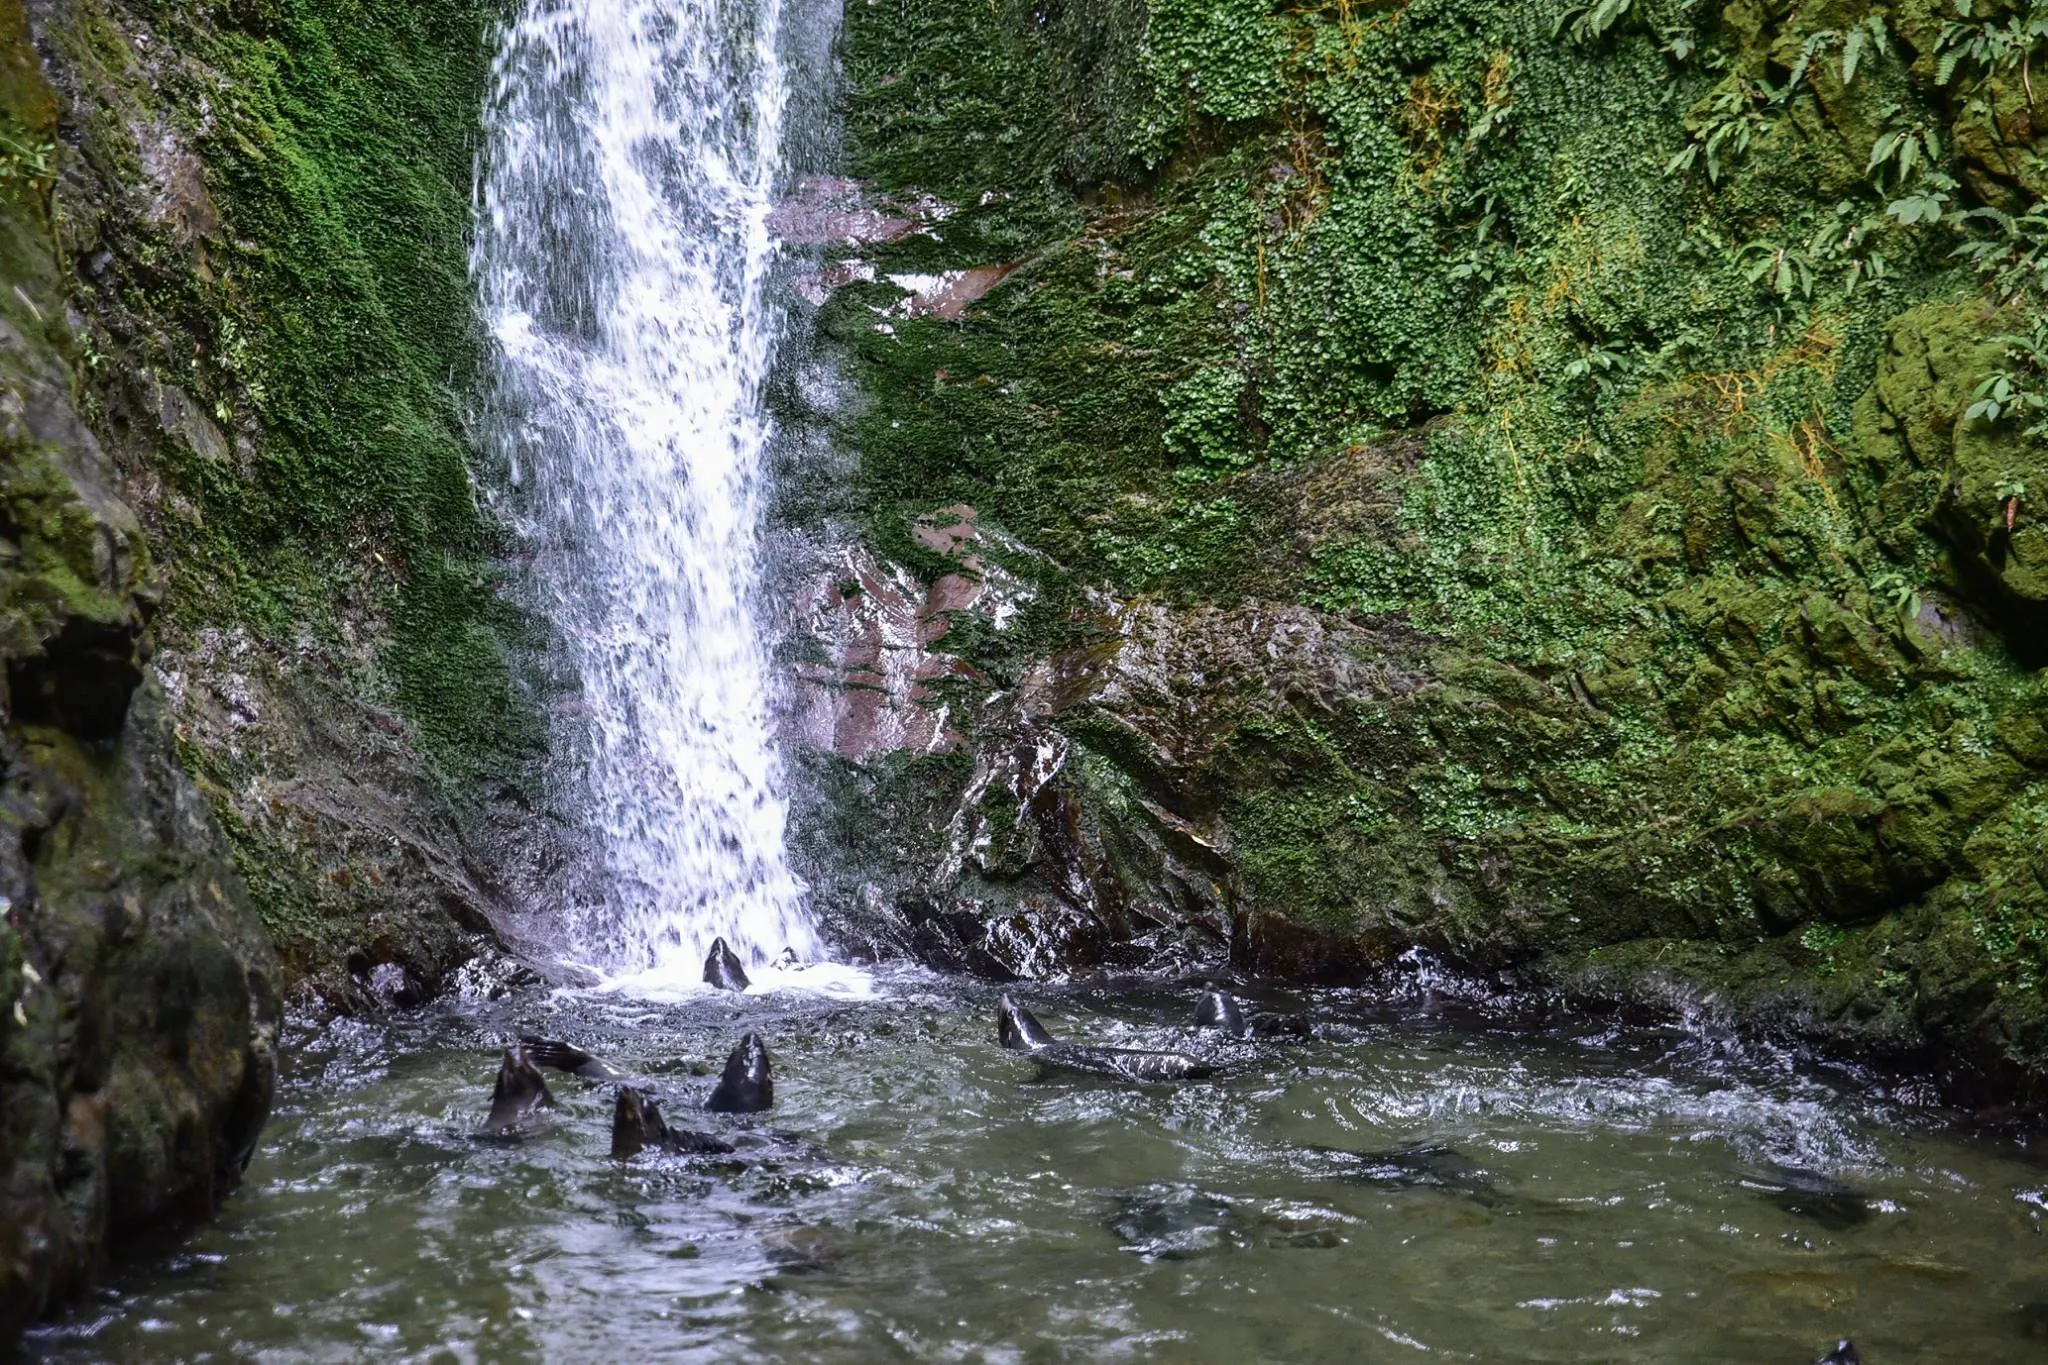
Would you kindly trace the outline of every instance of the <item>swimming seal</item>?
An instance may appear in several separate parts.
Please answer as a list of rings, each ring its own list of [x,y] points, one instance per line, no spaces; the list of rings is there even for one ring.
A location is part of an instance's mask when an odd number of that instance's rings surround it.
[[[554,1107],[554,1100],[541,1073],[520,1046],[515,1045],[505,1049],[493,1092],[491,1108],[481,1132],[489,1136],[510,1136],[531,1121],[539,1111]]]
[[[734,1152],[733,1146],[707,1134],[672,1128],[664,1121],[656,1098],[630,1086],[621,1086],[614,1108],[611,1155],[614,1160],[625,1160],[650,1147],[669,1152],[688,1154],[721,1154]]]
[[[1299,1016],[1268,1013],[1246,1014],[1229,991],[1214,990],[1205,993],[1197,1003],[1194,1018],[1196,1028],[1221,1031],[1234,1038],[1254,1037],[1263,1039],[1300,1040],[1314,1036],[1308,1022]]]
[[[1488,1208],[1505,1202],[1494,1187],[1490,1174],[1479,1164],[1449,1145],[1414,1142],[1379,1151],[1359,1152],[1320,1146],[1306,1149],[1339,1162],[1335,1175],[1340,1179],[1392,1189],[1434,1189],[1465,1196]]]
[[[1066,1070],[1147,1084],[1203,1079],[1215,1074],[1215,1066],[1185,1053],[1079,1045],[1059,1042],[1026,1010],[1006,994],[1000,1001],[998,1015],[998,1043],[1005,1049],[1025,1053],[1045,1068]]]
[[[532,1036],[522,1036],[521,1043],[528,1058],[537,1065],[564,1071],[590,1081],[605,1083],[623,1082],[633,1078],[599,1058],[568,1043]]]
[[[1868,1221],[1872,1215],[1867,1196],[1863,1192],[1819,1172],[1774,1163],[1767,1167],[1767,1174],[1761,1178],[1744,1182],[1788,1213],[1811,1220],[1831,1230],[1842,1231]]]
[[[703,978],[704,982],[717,988],[736,993],[744,993],[751,984],[737,956],[721,936],[714,940],[706,959]]]
[[[1233,1036],[1243,1036],[1249,1026],[1237,1002],[1229,992],[1217,990],[1205,993],[1196,1006],[1194,1021],[1196,1027],[1221,1030]]]
[[[749,1033],[729,1056],[722,1077],[704,1107],[712,1112],[751,1113],[766,1111],[773,1107],[773,1085],[770,1056],[759,1034]]]
[[[1842,1339],[1833,1350],[1817,1360],[1813,1365],[1862,1365],[1861,1357],[1850,1339]]]

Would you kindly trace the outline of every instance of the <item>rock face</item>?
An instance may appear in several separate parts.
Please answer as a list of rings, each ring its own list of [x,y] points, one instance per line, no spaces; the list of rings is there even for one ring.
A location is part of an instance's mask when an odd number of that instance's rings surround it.
[[[180,761],[213,805],[296,998],[350,1010],[379,1010],[421,1001],[494,938],[492,923],[535,850],[509,833],[527,820],[540,705],[515,679],[506,642],[528,626],[496,593],[498,532],[473,483],[461,407],[476,372],[466,254],[473,133],[485,93],[495,0],[437,0],[348,11],[298,0],[249,6],[166,6],[122,0],[29,0],[7,59],[48,80],[47,174],[38,184],[54,222],[55,307],[71,321],[80,407],[128,507],[127,536],[154,561],[154,655],[142,664],[161,683]]]
[[[2021,66],[1971,44],[2011,17],[1908,0],[1577,8],[1529,0],[1459,0],[1321,11],[1160,0],[1057,9],[917,0],[846,11],[850,203],[955,205],[943,218],[863,236],[823,264],[816,331],[858,396],[825,415],[860,462],[845,498],[850,579],[885,584],[861,675],[840,604],[812,614],[813,688],[838,688],[849,724],[808,726],[819,799],[799,824],[807,870],[858,937],[995,974],[1039,975],[1198,957],[1296,976],[1355,976],[1411,945],[1596,991],[1710,993],[1797,1031],[2022,1088],[2048,1085],[2048,746],[2044,746],[2044,448],[2028,413],[1979,407],[1986,394],[2048,395],[2042,278],[2019,213],[2039,209],[2048,151]],[[974,508],[975,561],[921,533],[957,507]],[[998,262],[1000,285],[957,301],[944,289]],[[1016,610],[998,618],[974,593],[1000,573]]]
[[[48,211],[58,106],[35,66],[18,0],[0,0],[0,116],[13,141],[40,154],[0,178],[0,476],[0,655],[6,670],[4,723],[0,723],[0,1222],[0,1349],[52,1302],[83,1287],[122,1240],[208,1214],[240,1178],[272,1099],[281,988],[279,969],[209,805],[178,764],[164,695],[146,671],[162,582],[138,519],[119,494],[117,472],[75,407],[74,355]]]

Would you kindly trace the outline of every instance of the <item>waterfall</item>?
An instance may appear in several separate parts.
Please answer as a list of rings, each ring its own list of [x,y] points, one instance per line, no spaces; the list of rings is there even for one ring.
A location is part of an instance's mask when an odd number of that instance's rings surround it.
[[[503,35],[480,163],[474,273],[494,358],[487,431],[500,463],[515,527],[530,552],[529,591],[551,624],[565,699],[554,708],[555,804],[581,855],[557,913],[566,953],[609,974],[695,975],[714,934],[757,962],[789,946],[808,958],[819,946],[784,849],[786,806],[772,731],[768,658],[758,617],[761,473],[772,433],[762,397],[779,323],[765,288],[777,249],[768,225],[789,104],[778,0],[529,0]]]

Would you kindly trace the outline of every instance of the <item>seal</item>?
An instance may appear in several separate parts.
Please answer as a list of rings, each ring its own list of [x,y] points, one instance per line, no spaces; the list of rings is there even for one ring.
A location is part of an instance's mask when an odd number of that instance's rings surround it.
[[[771,1059],[759,1034],[749,1033],[729,1056],[720,1080],[704,1107],[709,1111],[731,1113],[755,1113],[772,1109],[774,1101]]]
[[[1819,1172],[1773,1163],[1762,1177],[1742,1182],[1788,1213],[1808,1219],[1834,1231],[1842,1231],[1869,1221],[1872,1215],[1867,1196],[1863,1192]]]
[[[614,1160],[627,1160],[650,1147],[669,1152],[698,1155],[732,1153],[736,1148],[710,1135],[671,1128],[666,1122],[654,1097],[632,1086],[620,1086],[615,1104],[613,1120],[611,1155]]]
[[[540,1111],[554,1107],[554,1100],[542,1074],[519,1045],[505,1048],[494,1089],[490,1111],[481,1130],[481,1135],[497,1137],[514,1136],[531,1122]]]
[[[1841,1339],[1835,1348],[1817,1360],[1813,1365],[1862,1365],[1861,1357],[1850,1339]]]
[[[998,1045],[1007,1050],[1034,1052],[1056,1045],[1056,1040],[1029,1011],[1020,1006],[1012,997],[1006,994],[1000,1000],[998,1014]]]
[[[998,1012],[998,1042],[1006,1050],[1023,1052],[1046,1069],[1071,1071],[1146,1084],[1168,1083],[1207,1078],[1215,1073],[1215,1066],[1191,1055],[1175,1052],[1088,1046],[1058,1042],[1031,1013],[1006,994],[1001,999]]]
[[[1213,990],[1203,995],[1196,1005],[1194,1023],[1197,1028],[1220,1031],[1234,1038],[1250,1037],[1278,1041],[1300,1041],[1313,1037],[1313,1030],[1305,1019],[1298,1015],[1261,1012],[1247,1015],[1229,991]]]
[[[1248,1022],[1234,997],[1228,991],[1214,990],[1205,993],[1197,1003],[1194,1018],[1196,1028],[1221,1030],[1234,1037],[1242,1037],[1248,1030]]]
[[[1316,1145],[1305,1150],[1338,1162],[1335,1178],[1390,1189],[1432,1189],[1462,1195],[1486,1207],[1495,1207],[1506,1201],[1495,1189],[1491,1175],[1475,1161],[1448,1145],[1414,1142],[1379,1151],[1359,1152]]]
[[[744,993],[751,983],[739,959],[723,938],[719,937],[714,940],[706,959],[703,980],[716,988],[736,993]]]

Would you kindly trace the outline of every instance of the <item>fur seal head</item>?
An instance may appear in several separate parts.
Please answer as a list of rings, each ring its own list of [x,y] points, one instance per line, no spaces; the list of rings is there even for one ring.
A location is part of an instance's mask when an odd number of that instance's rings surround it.
[[[630,1086],[621,1086],[618,1092],[613,1115],[611,1157],[615,1160],[626,1160],[649,1146],[659,1146],[665,1142],[668,1130],[655,1099]]]
[[[554,1107],[554,1100],[541,1073],[520,1046],[515,1045],[505,1049],[493,1092],[491,1108],[482,1132],[495,1135],[508,1133],[533,1117],[538,1111]]]
[[[1840,1340],[1835,1348],[1815,1362],[1815,1365],[1862,1365],[1861,1358],[1851,1339]]]
[[[721,936],[714,940],[706,960],[703,978],[706,984],[735,993],[743,993],[751,984],[738,957]]]
[[[706,1103],[706,1109],[718,1112],[749,1113],[765,1111],[773,1107],[773,1084],[770,1058],[765,1045],[758,1034],[749,1033],[730,1055],[719,1083]]]
[[[1020,1005],[1010,995],[1004,995],[999,1003],[998,1022],[998,1040],[1001,1047],[1011,1050],[1034,1052],[1056,1041],[1031,1013]]]
[[[1246,1019],[1234,998],[1229,992],[1219,990],[1205,993],[1196,1006],[1194,1021],[1197,1028],[1219,1029],[1234,1035],[1242,1035],[1247,1029]]]

